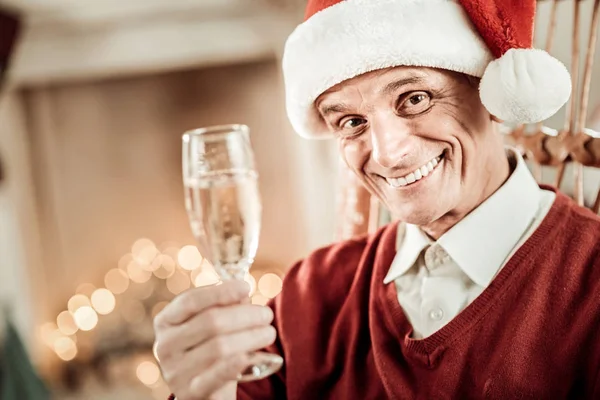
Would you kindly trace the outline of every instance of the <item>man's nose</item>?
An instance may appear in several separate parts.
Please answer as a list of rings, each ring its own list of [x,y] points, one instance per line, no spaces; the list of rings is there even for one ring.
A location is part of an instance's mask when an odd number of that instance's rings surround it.
[[[393,116],[381,117],[371,122],[372,159],[382,167],[391,169],[398,165],[409,153],[410,139],[410,134],[409,127],[395,115]]]

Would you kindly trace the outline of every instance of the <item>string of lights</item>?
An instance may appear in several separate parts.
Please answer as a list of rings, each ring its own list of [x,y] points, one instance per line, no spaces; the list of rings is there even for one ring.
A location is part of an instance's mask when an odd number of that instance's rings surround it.
[[[202,257],[197,247],[192,245],[179,246],[175,243],[164,243],[157,247],[151,239],[143,238],[134,242],[130,252],[122,256],[115,267],[107,271],[103,280],[103,286],[98,287],[90,283],[80,284],[67,302],[65,309],[59,312],[55,320],[41,325],[39,329],[41,340],[65,363],[74,362],[92,358],[89,349],[103,347],[124,353],[123,349],[132,345],[119,346],[119,340],[125,343],[126,339],[118,334],[89,336],[102,328],[103,320],[107,331],[118,332],[121,327],[113,325],[130,325],[133,331],[142,331],[141,326],[149,327],[151,332],[152,320],[168,303],[175,296],[193,287],[213,285],[219,282],[219,277],[210,263]],[[250,285],[252,303],[263,305],[281,291],[282,281],[279,272],[262,272],[255,269],[244,278]],[[151,357],[137,358],[131,372],[139,381],[150,389],[156,398],[165,398],[164,393],[168,390],[160,375],[160,371],[155,359]],[[102,347],[101,342],[110,342]]]

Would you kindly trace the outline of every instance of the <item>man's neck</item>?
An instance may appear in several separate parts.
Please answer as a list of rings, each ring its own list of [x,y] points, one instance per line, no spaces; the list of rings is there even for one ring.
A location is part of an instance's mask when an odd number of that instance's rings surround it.
[[[419,228],[434,240],[438,239],[445,233],[498,190],[508,179],[515,166],[510,164],[504,152],[503,151],[501,157],[497,156],[488,165],[494,173],[489,176],[486,182],[481,186],[482,188],[478,195],[473,197],[469,203],[463,204],[447,213],[440,218],[430,224]]]

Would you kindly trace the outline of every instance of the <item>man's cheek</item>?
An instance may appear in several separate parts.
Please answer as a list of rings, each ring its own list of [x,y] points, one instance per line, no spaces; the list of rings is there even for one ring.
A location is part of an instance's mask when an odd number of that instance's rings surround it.
[[[342,157],[350,169],[359,172],[368,159],[368,151],[365,147],[360,145],[357,141],[353,141],[346,139],[340,139],[340,148]]]

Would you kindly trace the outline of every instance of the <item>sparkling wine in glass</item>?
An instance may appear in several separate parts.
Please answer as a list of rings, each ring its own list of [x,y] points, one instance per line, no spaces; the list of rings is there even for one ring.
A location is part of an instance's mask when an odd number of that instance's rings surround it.
[[[258,175],[256,171],[253,152],[249,136],[249,128],[244,125],[224,125],[198,129],[186,132],[183,136],[183,155],[182,160],[186,207],[192,231],[198,243],[201,253],[213,266],[223,280],[236,279],[243,280],[253,263],[258,246],[261,221],[261,202],[258,186]],[[279,370],[284,360],[278,355],[262,352],[250,353],[252,365],[237,378],[239,382],[261,379]]]

